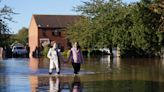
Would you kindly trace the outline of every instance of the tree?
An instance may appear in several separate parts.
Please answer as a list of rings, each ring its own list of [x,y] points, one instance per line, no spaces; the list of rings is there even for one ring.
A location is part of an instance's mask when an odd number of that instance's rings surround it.
[[[69,34],[68,34],[70,39],[74,39],[77,40],[78,38],[81,39],[83,39],[79,42],[85,44],[86,47],[93,46],[100,48],[107,47],[105,48],[110,48],[111,54],[112,52],[113,43],[112,38],[112,29],[114,21],[113,21],[117,16],[120,13],[116,10],[122,11],[118,9],[121,9],[122,7],[122,2],[121,4],[120,0],[112,0],[108,2],[107,2],[104,0],[92,0],[89,2],[84,2],[84,6],[78,6],[75,10],[79,12],[83,12],[81,13],[86,17],[87,21],[84,21],[79,24],[75,24],[76,28],[73,27],[68,29],[73,30],[74,30],[74,32],[73,31]],[[73,38],[70,37],[75,32],[78,32],[78,37],[75,33]],[[70,32],[69,30],[68,32]],[[77,29],[79,30],[76,30]]]
[[[7,39],[11,38],[10,37],[9,32],[10,34],[10,32],[7,22],[11,22],[12,21],[13,23],[13,18],[11,17],[13,14],[17,14],[15,13],[14,13],[12,9],[9,7],[5,5],[4,7],[0,8],[0,46],[2,46],[2,47],[7,45],[8,43]]]
[[[159,44],[160,42],[159,43],[158,31],[159,25],[160,15],[153,12],[149,9],[151,2],[148,0],[143,0],[142,2],[130,4],[128,5],[124,5],[117,10],[118,16],[113,20],[111,20],[116,22],[112,24],[113,28],[112,32],[113,31],[112,35],[113,41],[114,44],[121,48],[121,52],[122,56],[132,55],[133,56],[155,56],[159,51],[161,47]],[[119,11],[120,10],[122,11]]]
[[[22,27],[18,32],[16,35],[15,39],[19,42],[25,45],[27,45],[28,41],[28,28],[24,27]]]
[[[119,0],[112,0],[108,1],[100,0],[92,0],[89,2],[84,2],[84,6],[81,6],[77,7],[77,11],[81,12],[86,18],[87,20],[85,21],[83,20],[69,28],[68,34],[68,38],[72,39],[73,40],[77,40],[86,47],[94,45],[99,48],[106,47],[110,48],[115,47],[120,47],[122,56],[132,55],[133,56],[155,56],[160,51],[161,47],[162,39],[164,38],[162,33],[158,32],[161,24],[160,19],[161,21],[161,14],[153,12],[150,7],[155,2],[152,0],[143,0],[137,3],[125,4],[123,3]]]

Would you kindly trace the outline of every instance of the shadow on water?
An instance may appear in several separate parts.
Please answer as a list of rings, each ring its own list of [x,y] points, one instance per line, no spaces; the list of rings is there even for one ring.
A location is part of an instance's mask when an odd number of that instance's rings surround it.
[[[48,69],[49,63],[48,59],[42,58],[37,58],[23,59],[14,58],[2,60],[0,60],[0,92],[140,92],[164,92],[164,60],[162,59],[152,59],[144,58],[146,59],[134,58],[125,59],[115,58],[112,59],[108,56],[105,56],[101,57],[87,58],[85,59],[85,63],[86,64],[82,65],[80,75],[76,76],[73,75],[73,70],[71,64],[69,63],[65,65],[62,64],[61,71],[61,75],[56,77],[55,72],[55,70],[52,76],[48,76]]]

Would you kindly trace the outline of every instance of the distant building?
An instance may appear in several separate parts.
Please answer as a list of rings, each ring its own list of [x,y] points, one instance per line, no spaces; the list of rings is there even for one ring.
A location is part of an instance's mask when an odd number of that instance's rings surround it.
[[[31,20],[29,28],[29,36],[28,34],[29,39],[30,55],[31,56],[36,47],[40,47],[45,44],[49,44],[51,41],[55,40],[58,44],[58,46],[64,49],[67,49],[68,39],[67,40],[65,32],[67,27],[67,26],[72,24],[79,20],[81,16],[73,15],[33,15],[31,19]]]

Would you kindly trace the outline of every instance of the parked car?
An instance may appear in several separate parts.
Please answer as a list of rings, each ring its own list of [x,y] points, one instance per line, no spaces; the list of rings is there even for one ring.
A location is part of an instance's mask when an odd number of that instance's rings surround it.
[[[12,50],[12,54],[15,55],[26,55],[28,53],[26,49],[27,48],[25,48],[21,46],[13,46]]]
[[[102,52],[104,52],[108,54],[111,54],[109,48],[100,48],[99,50]]]

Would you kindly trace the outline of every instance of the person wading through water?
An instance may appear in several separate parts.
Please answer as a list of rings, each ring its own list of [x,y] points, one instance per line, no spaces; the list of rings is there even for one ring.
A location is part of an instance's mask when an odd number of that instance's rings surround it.
[[[70,61],[71,60],[73,68],[74,68],[74,74],[78,74],[80,70],[81,63],[84,63],[84,59],[79,45],[78,42],[75,42],[72,47],[69,54],[68,61]]]
[[[57,49],[57,45],[55,41],[52,41],[51,44],[52,46],[49,50],[47,56],[50,60],[49,69],[49,74],[51,75],[53,71],[54,68],[56,68],[56,73],[59,74],[60,74],[60,58],[63,59],[61,60],[65,62],[65,60],[61,54],[58,48]]]

